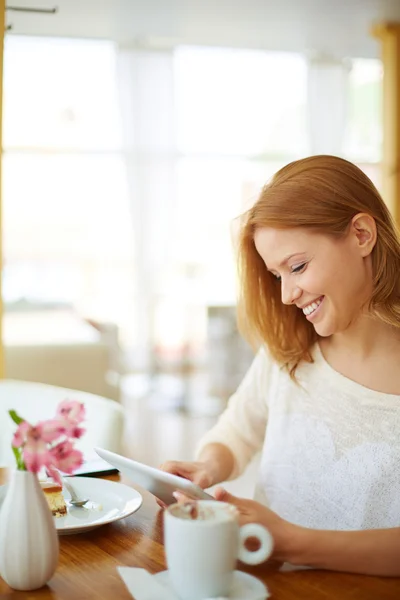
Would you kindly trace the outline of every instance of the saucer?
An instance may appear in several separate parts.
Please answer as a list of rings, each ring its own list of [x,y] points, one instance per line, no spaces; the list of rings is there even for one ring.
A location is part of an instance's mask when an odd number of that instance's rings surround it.
[[[264,600],[270,596],[270,595],[266,587],[260,580],[253,576],[238,570],[234,570],[233,582],[230,594],[226,598],[226,600]],[[165,570],[152,576],[165,588],[169,590],[167,591],[173,592],[172,584],[170,582],[168,570]],[[178,595],[175,600],[179,600]],[[207,600],[213,600],[211,599],[204,599]]]

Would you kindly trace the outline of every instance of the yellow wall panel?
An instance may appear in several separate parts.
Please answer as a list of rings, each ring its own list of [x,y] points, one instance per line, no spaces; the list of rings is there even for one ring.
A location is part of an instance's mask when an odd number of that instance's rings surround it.
[[[2,139],[2,111],[3,89],[3,62],[4,40],[5,10],[5,0],[0,0],[0,378],[4,378],[4,358],[3,347],[2,324],[3,311],[1,283],[2,277],[1,278],[2,270],[2,248],[3,244],[2,233],[2,146],[3,148]]]
[[[383,136],[382,185],[383,196],[393,215],[398,225],[400,225],[400,23],[385,23],[373,27],[372,34],[380,40],[381,48],[381,56],[384,70],[383,79]]]

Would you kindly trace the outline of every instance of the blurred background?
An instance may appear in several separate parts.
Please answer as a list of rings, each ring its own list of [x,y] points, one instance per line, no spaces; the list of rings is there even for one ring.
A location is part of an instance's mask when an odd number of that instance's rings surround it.
[[[378,41],[369,33],[374,22],[400,19],[400,2],[379,0],[202,0],[58,0],[56,4],[48,0],[20,0],[6,10],[3,106],[3,337],[7,377],[40,381],[101,394],[125,402],[128,408],[146,406],[152,420],[155,414],[165,410],[205,418],[207,426],[222,409],[252,360],[251,350],[238,336],[235,319],[236,275],[232,241],[236,218],[254,201],[261,187],[277,169],[294,159],[317,153],[337,154],[358,164],[380,188],[382,152],[382,66]],[[22,12],[14,8],[46,9],[50,12]]]

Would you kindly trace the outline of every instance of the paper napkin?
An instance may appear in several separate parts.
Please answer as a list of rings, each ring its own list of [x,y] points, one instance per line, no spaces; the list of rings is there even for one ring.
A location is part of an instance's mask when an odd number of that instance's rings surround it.
[[[141,568],[121,567],[116,567],[128,590],[136,600],[176,600],[176,595],[162,585],[147,571]]]

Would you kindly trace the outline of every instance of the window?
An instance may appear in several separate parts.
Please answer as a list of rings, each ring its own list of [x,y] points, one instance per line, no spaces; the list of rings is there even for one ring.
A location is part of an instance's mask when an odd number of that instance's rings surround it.
[[[382,141],[383,137],[382,120],[382,85],[383,69],[381,61],[377,59],[354,59],[351,64],[351,68],[349,76],[349,107],[348,124],[345,139],[344,153],[348,159],[358,164],[379,188],[380,184],[380,164],[382,157]]]
[[[155,218],[150,247],[162,239],[170,244],[171,264],[150,277],[163,279],[154,285],[151,310],[144,306],[144,318],[155,319],[151,327],[157,345],[171,341],[180,329],[178,345],[186,338],[188,322],[199,340],[204,333],[204,316],[176,315],[182,304],[202,306],[236,303],[236,270],[232,244],[237,217],[255,200],[261,187],[282,166],[311,152],[307,122],[307,66],[305,58],[294,54],[220,48],[181,47],[160,55],[160,61],[147,61],[135,50],[123,104],[119,102],[125,82],[116,66],[117,52],[111,41],[38,38],[11,36],[6,39],[4,73],[4,273],[3,292],[6,305],[24,299],[39,302],[65,302],[94,319],[110,320],[120,325],[123,341],[136,343],[137,332],[132,325],[142,287],[134,290],[135,251],[133,241],[134,225],[140,229],[140,200],[153,199],[146,208]],[[379,187],[382,133],[380,116],[382,68],[378,60],[353,60],[349,78],[350,103],[343,155],[360,165]],[[163,124],[169,133],[158,145],[147,143],[152,134],[156,140],[159,130],[150,82],[156,91],[161,81],[171,86],[171,101],[163,104]],[[127,166],[142,175],[139,185],[127,170]],[[133,120],[132,130],[120,125],[123,118]],[[171,200],[160,181],[171,182]],[[152,264],[151,257],[137,268],[137,273]],[[122,141],[128,130],[132,139]],[[153,127],[134,128],[144,123]]]
[[[298,55],[230,49],[184,47],[177,50],[175,58],[177,136],[180,156],[177,167],[178,195],[178,234],[175,246],[176,260],[196,264],[203,276],[204,303],[235,302],[235,264],[233,259],[230,223],[254,200],[262,185],[284,164],[307,153],[306,92],[307,75],[305,61]]]
[[[119,322],[131,309],[132,235],[125,166],[121,152],[121,133],[115,71],[115,49],[112,43],[105,41],[40,38],[10,36],[6,38],[4,66],[4,157],[3,165],[4,213],[4,275],[3,292],[6,305],[22,299],[41,303],[52,302],[70,303],[90,317]]]
[[[304,59],[297,55],[246,50],[183,47],[177,50],[175,59],[178,142],[179,150],[185,154],[215,154],[233,156],[253,156],[266,155],[285,158],[305,154],[308,148],[306,130],[306,65]]]

